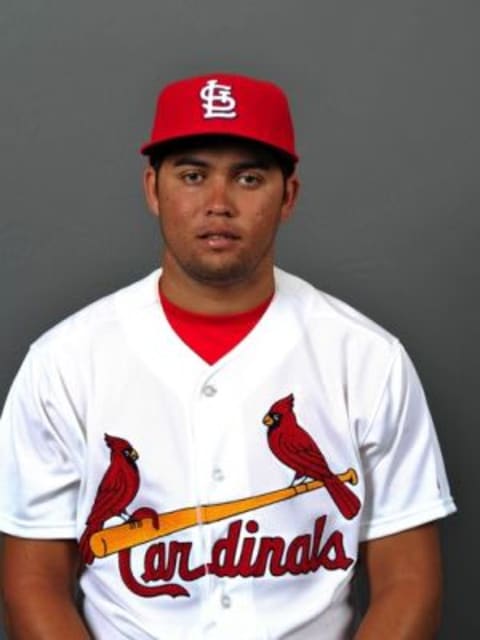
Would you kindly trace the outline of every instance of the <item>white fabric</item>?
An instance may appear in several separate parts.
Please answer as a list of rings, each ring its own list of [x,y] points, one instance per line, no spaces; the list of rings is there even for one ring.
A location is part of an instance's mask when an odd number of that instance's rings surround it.
[[[103,434],[126,439],[139,454],[140,489],[127,511],[149,506],[160,514],[194,506],[224,503],[282,489],[291,485],[294,473],[271,453],[262,419],[274,402],[293,393],[296,420],[318,444],[335,474],[354,468],[359,483],[350,487],[363,504],[359,515],[346,521],[324,488],[209,524],[201,523],[133,548],[130,566],[138,584],[151,588],[164,584],[182,585],[190,595],[145,597],[133,593],[120,577],[117,553],[94,560],[81,577],[86,617],[97,639],[208,639],[233,638],[267,640],[280,638],[346,640],[354,613],[349,597],[359,542],[397,532],[444,516],[454,511],[438,443],[420,383],[408,357],[397,339],[345,304],[277,268],[276,293],[269,308],[255,328],[237,347],[211,367],[192,352],[170,328],[157,298],[159,271],[71,316],[34,343],[13,384],[2,416],[0,432],[0,529],[14,535],[35,538],[80,538],[99,486],[111,459]],[[259,548],[273,538],[286,547],[277,576],[268,553],[264,574],[231,577],[208,574],[193,580],[181,580],[178,560],[171,580],[156,580],[162,550],[174,558],[173,546],[189,549],[188,568],[193,570],[211,562],[213,545],[238,526],[240,530],[234,560],[255,540],[250,558],[258,558]],[[313,551],[320,552],[331,536],[337,541],[322,565],[312,570]],[[119,516],[104,523],[105,530],[123,522]]]

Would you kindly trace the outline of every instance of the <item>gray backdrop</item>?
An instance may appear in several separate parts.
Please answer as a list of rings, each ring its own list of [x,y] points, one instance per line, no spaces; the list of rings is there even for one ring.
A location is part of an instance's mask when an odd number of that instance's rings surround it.
[[[462,0],[294,1],[162,0],[123,1],[0,0],[0,146],[1,342],[0,394],[2,400],[30,341],[61,318],[94,299],[143,275],[158,263],[157,225],[146,214],[140,187],[141,160],[136,151],[149,132],[155,96],[161,84],[181,76],[218,70],[242,72],[279,81],[289,92],[297,124],[303,191],[296,217],[282,232],[277,262],[357,307],[399,336],[407,346],[421,374],[434,415],[460,513],[442,524],[446,564],[446,598],[442,639],[479,637],[480,625],[476,614],[476,546],[480,533],[476,507],[479,394],[477,390],[479,349],[478,184],[479,152],[479,2]]]

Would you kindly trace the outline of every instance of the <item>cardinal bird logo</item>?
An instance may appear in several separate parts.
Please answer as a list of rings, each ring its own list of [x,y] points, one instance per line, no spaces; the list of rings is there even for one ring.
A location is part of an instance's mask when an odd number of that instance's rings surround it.
[[[87,525],[81,537],[79,544],[81,554],[86,565],[94,561],[94,556],[90,548],[90,537],[96,532],[102,529],[105,521],[115,516],[120,516],[129,520],[131,518],[125,509],[135,497],[138,491],[140,483],[140,477],[136,462],[138,454],[127,440],[105,434],[105,443],[111,449],[110,464],[101,481],[92,507],[86,523]]]
[[[294,395],[290,394],[274,403],[262,421],[268,428],[268,444],[273,454],[283,463],[295,471],[295,475],[292,484],[309,478],[323,482],[326,489],[339,510],[345,518],[350,520],[356,516],[361,506],[359,499],[331,470],[323,454],[313,439],[298,423],[293,409],[294,403]]]

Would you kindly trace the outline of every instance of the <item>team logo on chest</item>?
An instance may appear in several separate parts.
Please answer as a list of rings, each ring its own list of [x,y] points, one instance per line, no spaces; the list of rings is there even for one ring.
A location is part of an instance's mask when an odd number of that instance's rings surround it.
[[[202,100],[202,107],[204,111],[204,119],[220,118],[231,119],[237,117],[236,109],[236,101],[232,94],[232,87],[229,85],[219,84],[217,79],[211,79],[204,85],[200,91],[200,96]]]
[[[293,537],[265,535],[257,521],[252,519],[250,513],[296,498],[306,493],[323,488],[345,521],[353,520],[359,513],[361,506],[360,500],[348,486],[358,482],[356,470],[350,468],[339,474],[333,472],[317,443],[298,422],[294,410],[294,395],[290,394],[274,403],[263,418],[263,424],[268,428],[266,442],[274,458],[295,472],[290,486],[279,488],[266,493],[238,498],[229,502],[183,507],[175,511],[160,513],[150,506],[143,506],[130,513],[126,511],[140,490],[140,474],[137,464],[138,454],[128,440],[105,434],[105,443],[110,450],[110,463],[101,480],[79,543],[85,565],[92,565],[95,560],[117,553],[120,578],[130,591],[141,597],[169,596],[174,597],[191,595],[185,585],[209,574],[224,578],[296,575],[321,571],[347,570],[354,562],[345,548],[343,531],[330,527],[329,514],[318,514],[310,530]],[[176,541],[173,534],[198,525],[208,525],[227,519],[231,521],[226,534],[215,541],[205,562],[195,566],[192,555],[193,543]],[[144,569],[140,575],[135,575],[132,553],[136,547]],[[111,518],[123,519],[125,523],[109,526]],[[238,517],[249,513],[247,520]]]

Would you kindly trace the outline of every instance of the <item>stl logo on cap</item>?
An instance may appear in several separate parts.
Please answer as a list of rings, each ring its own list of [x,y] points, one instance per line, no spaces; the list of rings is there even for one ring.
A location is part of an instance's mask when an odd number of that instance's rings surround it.
[[[238,114],[235,112],[236,102],[231,93],[232,86],[219,84],[217,79],[209,79],[200,91],[200,96],[202,100],[202,107],[204,110],[204,119],[219,118],[235,118]]]

